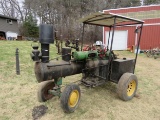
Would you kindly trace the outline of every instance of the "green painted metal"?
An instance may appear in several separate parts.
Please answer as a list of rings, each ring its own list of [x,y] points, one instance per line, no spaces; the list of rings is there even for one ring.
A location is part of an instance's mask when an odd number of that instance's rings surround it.
[[[77,60],[84,60],[90,58],[97,58],[98,56],[98,55],[97,51],[75,51],[73,55],[74,59]],[[89,55],[94,54],[94,57]]]
[[[57,88],[53,89],[48,91],[50,95],[51,94],[59,97],[61,96],[61,89],[60,85],[62,85],[62,78],[61,77],[57,79],[53,79],[55,80],[55,85],[56,83]]]
[[[97,58],[98,56],[98,52],[96,51],[88,51],[88,55],[94,53],[95,55],[95,57],[88,57],[91,58]]]
[[[83,60],[87,58],[88,52],[89,51],[75,51],[73,55],[75,60]]]
[[[109,57],[110,51],[107,51],[106,53],[106,57]]]
[[[57,81],[57,85],[59,86],[62,85],[62,77],[60,77]],[[60,87],[56,90],[59,97],[61,96],[61,87]]]
[[[61,94],[60,89],[56,89],[58,90],[51,90],[47,91],[50,92],[48,93],[54,95],[55,96],[59,96],[59,98]]]
[[[62,78],[60,77],[57,81],[56,85],[57,84],[58,85],[62,85]]]

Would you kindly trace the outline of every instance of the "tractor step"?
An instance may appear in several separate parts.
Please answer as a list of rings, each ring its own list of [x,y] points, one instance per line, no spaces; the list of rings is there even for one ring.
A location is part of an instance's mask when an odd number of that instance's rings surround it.
[[[105,80],[98,80],[100,81],[94,80],[90,80],[83,79],[81,80],[81,84],[82,84],[87,87],[94,87],[99,86],[105,83]]]

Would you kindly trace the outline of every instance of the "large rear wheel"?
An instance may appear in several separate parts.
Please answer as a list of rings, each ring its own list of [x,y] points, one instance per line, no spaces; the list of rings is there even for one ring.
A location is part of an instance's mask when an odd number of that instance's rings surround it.
[[[118,83],[118,87],[117,89],[118,95],[122,100],[127,101],[132,99],[135,95],[137,90],[138,84],[138,80],[136,76],[137,75],[135,75],[131,73],[124,73],[121,77]]]
[[[60,100],[61,102],[61,106],[64,111],[64,112],[69,113],[74,112],[75,110],[78,106],[81,96],[81,94],[79,86],[75,84],[71,84],[67,86],[66,87],[62,93],[61,96]]]

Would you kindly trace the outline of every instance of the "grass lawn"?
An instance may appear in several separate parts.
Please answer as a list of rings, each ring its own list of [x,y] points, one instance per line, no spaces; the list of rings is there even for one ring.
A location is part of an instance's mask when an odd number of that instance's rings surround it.
[[[60,102],[58,97],[54,97],[54,98],[44,103],[39,103],[37,100],[37,94],[38,84],[35,77],[34,72],[34,62],[30,59],[30,54],[32,50],[30,41],[0,41],[0,120],[33,120],[32,111],[35,106],[44,105],[48,107],[47,113],[40,120],[66,120],[70,119],[77,120],[160,120],[160,59],[147,58],[146,56],[142,54],[138,56],[138,59],[136,67],[136,74],[139,80],[139,84],[137,94],[138,97],[135,97],[130,101],[125,102],[119,99],[116,93],[116,84],[112,83],[108,83],[106,84],[92,89],[81,86],[82,94],[80,104],[76,111],[71,114],[65,114],[60,106]],[[15,52],[16,48],[19,48],[20,60],[20,75],[16,75],[15,64]],[[81,74],[77,74],[79,75],[70,76],[63,79],[63,83],[66,84],[81,79]],[[124,51],[118,51],[119,57],[127,57],[132,58],[135,54]],[[51,45],[51,58],[57,57],[55,45]]]

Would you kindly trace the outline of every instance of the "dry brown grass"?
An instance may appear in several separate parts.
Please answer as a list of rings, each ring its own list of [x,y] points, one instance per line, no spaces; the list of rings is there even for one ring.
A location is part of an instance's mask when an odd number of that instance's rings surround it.
[[[116,84],[112,83],[108,83],[105,85],[100,86],[92,89],[81,86],[82,95],[79,107],[77,109],[74,113],[70,114],[65,114],[60,107],[60,102],[58,97],[55,97],[45,103],[39,103],[37,100],[37,95],[38,84],[34,75],[33,69],[34,65],[29,56],[30,51],[30,42],[0,42],[0,49],[1,53],[0,58],[0,120],[19,120],[17,119],[26,120],[32,120],[32,110],[35,106],[42,105],[42,104],[48,107],[48,111],[40,120],[68,120],[72,119],[77,120],[135,120],[160,120],[160,74],[160,59],[147,58],[145,55],[139,55],[136,68],[136,74],[139,80],[139,84],[137,93],[137,97],[134,97],[131,101],[125,102],[119,99],[116,93]],[[15,73],[15,58],[14,56],[15,48],[19,46],[20,51],[21,75],[18,77]],[[80,79],[82,75],[74,75],[63,79],[64,85],[69,83]],[[120,56],[133,57],[135,54],[124,51],[119,51]]]

